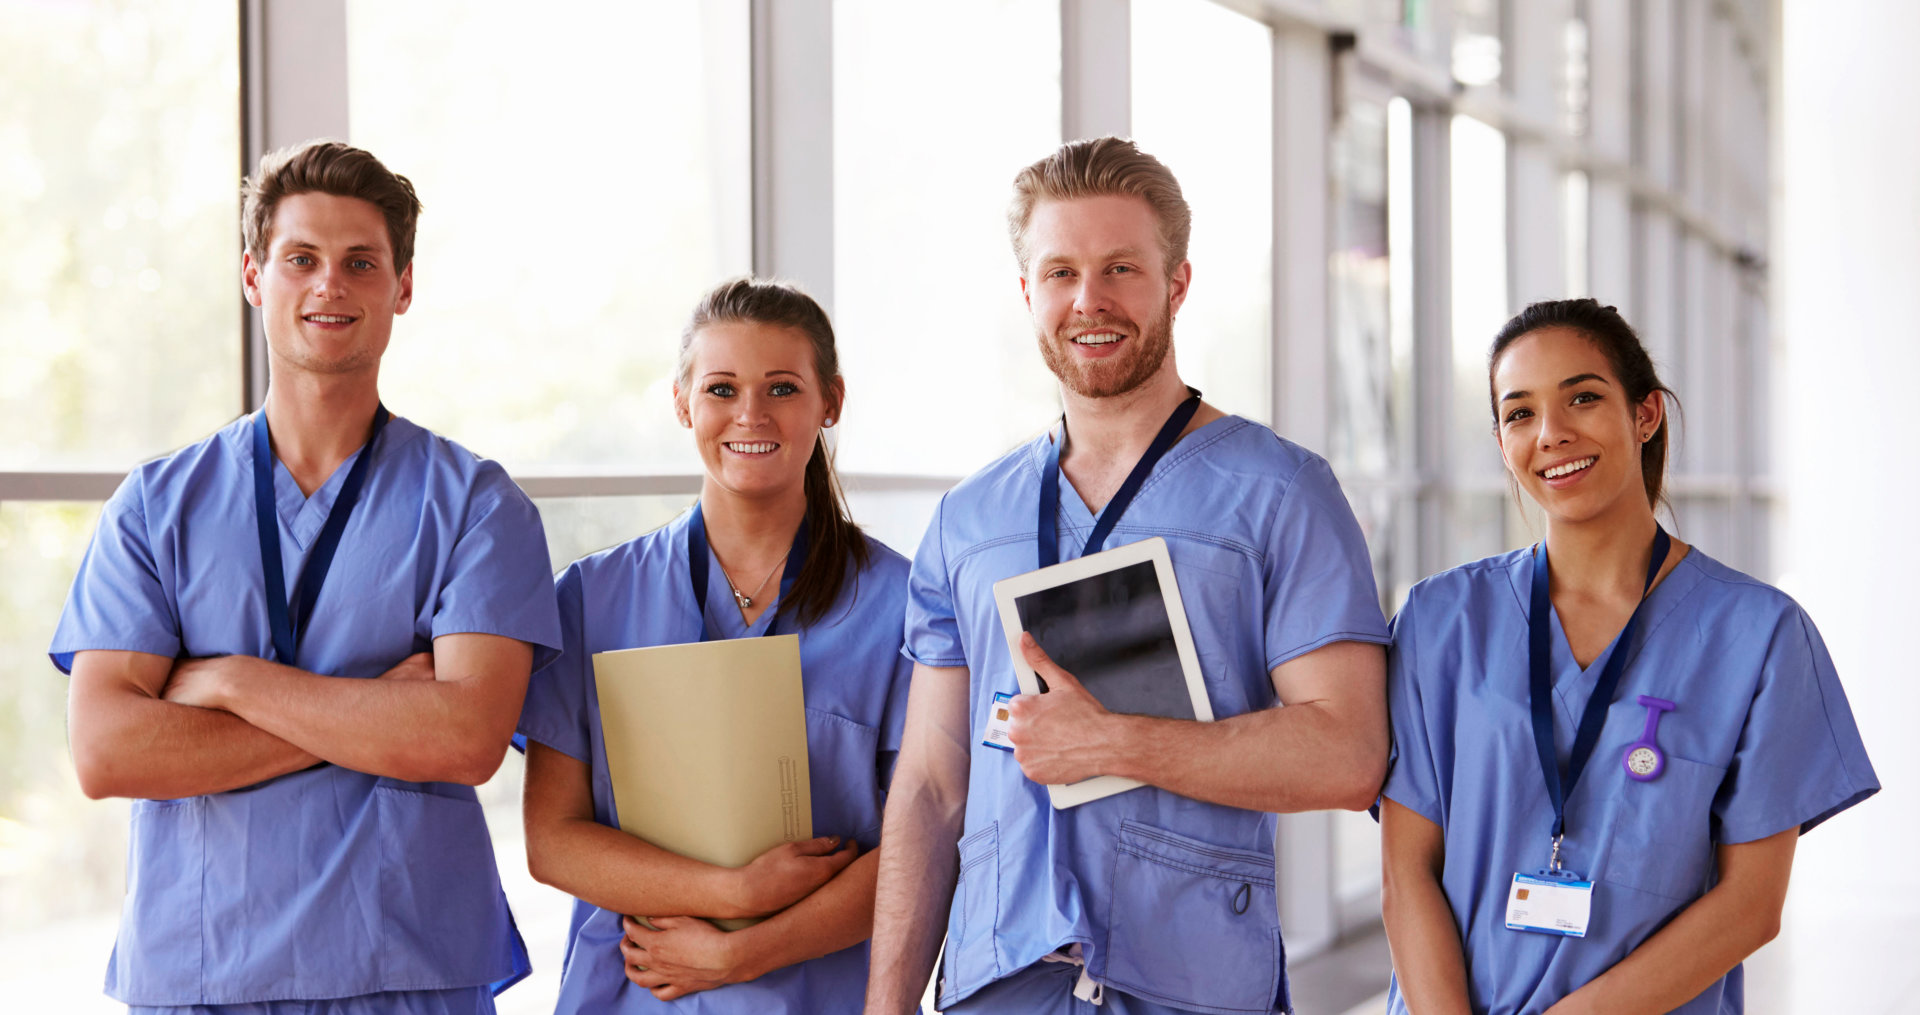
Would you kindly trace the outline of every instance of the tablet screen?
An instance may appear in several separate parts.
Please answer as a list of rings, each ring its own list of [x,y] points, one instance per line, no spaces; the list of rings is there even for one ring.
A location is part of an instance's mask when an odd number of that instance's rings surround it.
[[[1170,624],[1167,605],[1151,559],[1018,596],[1014,599],[1021,625],[1061,667],[1076,677],[1109,711],[1184,719],[1196,718]]]

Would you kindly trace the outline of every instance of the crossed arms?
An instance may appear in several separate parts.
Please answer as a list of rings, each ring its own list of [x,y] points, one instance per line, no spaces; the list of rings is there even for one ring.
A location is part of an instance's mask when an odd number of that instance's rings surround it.
[[[497,635],[447,634],[435,639],[432,652],[413,655],[375,679],[349,679],[319,675],[247,655],[178,660],[142,652],[94,650],[75,653],[69,699],[69,731],[75,766],[83,792],[94,799],[112,796],[166,799],[227,791],[324,762],[406,781],[484,782],[500,765],[520,710],[532,662],[529,644]]]

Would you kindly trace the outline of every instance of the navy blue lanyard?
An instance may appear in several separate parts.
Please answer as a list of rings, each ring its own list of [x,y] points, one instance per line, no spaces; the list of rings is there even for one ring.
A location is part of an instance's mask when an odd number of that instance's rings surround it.
[[[1113,497],[1101,512],[1081,554],[1085,556],[1099,551],[1153,468],[1178,439],[1200,406],[1201,392],[1188,386],[1189,398],[1176,407]],[[1067,435],[1063,416],[1059,438],[1051,442],[1042,476],[1037,535],[1039,566],[1044,568],[1059,563],[1058,532],[1060,455]]]
[[[700,641],[711,640],[705,620],[709,573],[709,547],[701,505],[696,500],[687,530],[687,547],[692,592],[701,617]],[[807,551],[807,524],[804,516],[789,552],[782,576],[778,601],[772,608],[777,611],[784,610],[790,593],[805,562]],[[774,636],[780,624],[777,613],[762,636]]]
[[[1565,804],[1593,752],[1625,666],[1641,609],[1671,547],[1670,537],[1657,525],[1642,598],[1620,633],[1601,676],[1583,710],[1565,774],[1560,771],[1555,750],[1551,682],[1549,572],[1544,542],[1535,546],[1532,558],[1532,587],[1529,620],[1530,646],[1530,703],[1532,727],[1539,760],[1554,813],[1552,830],[1556,866],[1559,841],[1565,829]]]
[[[307,562],[297,580],[289,604],[280,545],[270,432],[264,408],[255,417],[253,428],[253,470],[258,538],[265,580],[265,591],[272,639],[277,660],[284,665],[296,665],[297,646],[308,625],[346,525],[360,496],[379,436],[390,415],[382,404],[376,408],[371,434],[342,485]]]

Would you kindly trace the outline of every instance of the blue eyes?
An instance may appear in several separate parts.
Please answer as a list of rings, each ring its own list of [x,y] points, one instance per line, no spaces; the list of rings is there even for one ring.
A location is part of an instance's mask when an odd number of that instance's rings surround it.
[[[315,266],[317,262],[312,256],[304,254],[291,255],[287,260],[290,265],[303,268]],[[376,267],[375,262],[364,258],[357,258],[347,263],[350,267],[359,271],[370,271]]]
[[[705,390],[708,395],[719,398],[732,398],[737,392],[733,385],[723,382],[717,382],[708,386]],[[798,393],[800,389],[793,382],[779,381],[770,386],[768,392],[775,397],[786,397]]]

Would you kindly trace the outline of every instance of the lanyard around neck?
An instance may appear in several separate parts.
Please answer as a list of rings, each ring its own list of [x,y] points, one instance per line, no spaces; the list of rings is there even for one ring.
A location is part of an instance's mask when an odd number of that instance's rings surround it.
[[[1601,676],[1583,710],[1564,777],[1558,764],[1554,740],[1551,684],[1549,570],[1544,542],[1535,546],[1532,557],[1532,585],[1529,618],[1530,650],[1530,706],[1532,727],[1539,760],[1554,813],[1552,832],[1557,860],[1558,841],[1565,829],[1565,804],[1593,752],[1626,663],[1641,610],[1671,547],[1670,537],[1657,525],[1642,597],[1619,634]]]
[[[687,531],[687,549],[692,593],[701,617],[700,642],[710,640],[706,622],[706,603],[709,579],[709,546],[701,504],[697,500],[693,508]],[[777,611],[762,636],[774,635],[779,625],[779,611],[785,610],[789,595],[804,565],[807,552],[807,522],[804,516],[794,537],[781,578],[779,598],[771,609]]]
[[[1189,397],[1174,409],[1147,449],[1100,514],[1080,556],[1098,552],[1156,464],[1173,445],[1197,411],[1202,396],[1198,390],[1188,386]],[[1066,423],[1063,415],[1059,438],[1051,442],[1042,476],[1037,537],[1039,566],[1044,568],[1059,562],[1058,535],[1058,516],[1060,500],[1060,456],[1067,438]]]
[[[253,472],[258,540],[262,561],[271,635],[277,662],[294,666],[299,643],[307,628],[345,527],[361,493],[380,433],[390,417],[383,404],[376,408],[371,434],[340,488],[321,531],[289,599],[280,547],[270,432],[264,408],[256,414],[253,426]]]

